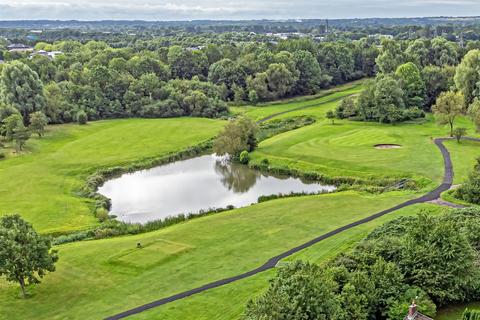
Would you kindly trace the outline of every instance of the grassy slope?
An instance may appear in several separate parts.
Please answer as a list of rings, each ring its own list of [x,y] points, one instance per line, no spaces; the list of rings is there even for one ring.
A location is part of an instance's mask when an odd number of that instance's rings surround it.
[[[268,280],[275,276],[275,271],[268,271],[248,279],[193,296],[158,308],[153,309],[141,314],[131,317],[131,319],[158,319],[167,320],[184,319],[207,320],[239,319],[248,300],[258,295],[266,288]],[[437,206],[425,204],[408,207],[369,223],[352,229],[321,242],[312,247],[286,259],[288,261],[295,259],[301,259],[310,261],[316,263],[325,263],[330,258],[339,253],[349,249],[358,241],[364,237],[374,228],[387,221],[400,216],[409,215],[414,215],[420,210],[428,210],[432,213],[439,213],[445,209]]]
[[[371,177],[394,176],[426,177],[436,183],[441,181],[443,173],[443,161],[437,147],[433,144],[433,138],[445,136],[445,129],[436,125],[430,115],[424,124],[405,124],[393,126],[384,124],[344,121],[339,121],[334,125],[324,120],[313,125],[279,135],[262,142],[252,156],[252,161],[258,162],[267,157],[271,165],[289,167],[307,171],[317,171],[330,176],[344,176]],[[477,154],[475,143],[462,142],[461,146],[456,146],[454,141],[446,143],[453,148],[454,163],[459,166],[458,180],[463,178],[472,158]],[[398,149],[378,150],[372,146],[383,143],[401,144],[402,148]],[[324,114],[325,105],[308,111]],[[464,152],[469,154],[468,159],[463,157]],[[468,125],[466,121],[461,119],[460,123]]]
[[[375,196],[359,194],[354,191],[325,195],[282,199],[194,220],[151,233],[134,236],[69,244],[58,247],[60,258],[56,272],[47,276],[44,283],[32,290],[34,297],[26,301],[18,298],[19,286],[0,283],[0,306],[8,319],[65,319],[67,315],[71,319],[100,318],[147,302],[202,285],[207,282],[238,274],[261,265],[269,258],[316,236],[411,198],[413,194],[393,193]],[[135,249],[137,241],[146,247],[139,250]]]
[[[360,93],[364,89],[362,81],[359,81],[336,87],[336,88],[323,91],[318,98],[313,98],[307,97],[303,99],[293,99],[292,101],[288,101],[284,103],[273,103],[260,106],[251,106],[231,107],[231,112],[239,114],[244,114],[257,121],[271,115],[300,108],[303,108],[297,111],[293,111],[293,113],[297,113],[301,115],[305,114],[304,110],[309,110],[328,103],[335,103],[347,96]],[[291,116],[290,114],[286,114],[286,116]]]
[[[158,120],[136,119],[93,122],[85,126],[72,125],[52,126],[44,139],[33,139],[29,144],[30,153],[0,161],[0,214],[19,213],[34,225],[37,230],[44,232],[66,231],[84,228],[97,222],[90,211],[90,201],[74,195],[74,191],[82,186],[83,181],[95,168],[125,164],[149,157],[158,157],[199,143],[214,136],[223,125],[223,122],[216,120],[183,118]]]
[[[480,157],[480,143],[476,142],[468,141],[462,141],[458,143],[454,140],[445,142],[445,143],[451,154],[454,165],[455,171],[454,180],[454,184],[459,184],[463,182],[468,176],[468,174],[472,171],[474,166],[476,162],[476,158]]]

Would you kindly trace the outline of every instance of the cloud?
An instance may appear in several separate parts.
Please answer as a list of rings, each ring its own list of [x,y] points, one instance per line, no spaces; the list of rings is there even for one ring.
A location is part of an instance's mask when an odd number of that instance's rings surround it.
[[[14,0],[0,0],[0,19],[4,20],[23,19],[64,19],[90,20],[113,19],[176,20],[205,19],[253,19],[270,18],[274,19],[295,18],[344,18],[367,17],[395,17],[451,15],[470,15],[474,12],[480,12],[480,1],[476,0],[365,0],[319,0],[315,1],[305,0],[253,0],[231,1],[209,0],[117,0],[113,3],[106,0]]]

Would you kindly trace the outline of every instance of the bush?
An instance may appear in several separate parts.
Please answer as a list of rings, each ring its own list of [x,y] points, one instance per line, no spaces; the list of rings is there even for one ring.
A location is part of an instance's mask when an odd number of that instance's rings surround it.
[[[0,153],[0,160],[2,160],[6,158],[6,157],[5,153],[1,152]]]
[[[472,310],[466,309],[463,314],[463,320],[480,320],[480,310]]]
[[[248,164],[248,163],[250,159],[250,157],[248,151],[245,150],[241,152],[239,158],[240,163],[244,164]]]
[[[88,120],[87,115],[85,112],[85,111],[82,110],[77,113],[77,120],[78,124],[83,125],[85,125],[86,124]]]
[[[467,180],[461,187],[457,189],[455,193],[455,197],[473,204],[480,204],[480,158],[478,158],[474,170],[470,174]]]

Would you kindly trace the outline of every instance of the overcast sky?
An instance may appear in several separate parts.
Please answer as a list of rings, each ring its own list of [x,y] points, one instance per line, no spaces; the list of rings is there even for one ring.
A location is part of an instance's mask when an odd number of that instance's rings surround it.
[[[116,0],[112,1],[104,0],[0,0],[0,20],[33,19],[53,19],[100,20],[104,19],[179,20],[202,19],[259,19],[263,18],[274,19],[297,18],[353,18],[376,17],[408,17],[431,16],[463,16],[480,15],[480,0],[236,0]]]

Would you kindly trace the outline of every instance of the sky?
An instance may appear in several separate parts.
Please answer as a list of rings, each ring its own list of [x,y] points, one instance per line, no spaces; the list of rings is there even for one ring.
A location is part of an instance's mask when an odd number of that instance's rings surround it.
[[[39,19],[78,20],[184,20],[207,19],[217,20],[228,19],[236,20],[251,19],[271,19],[332,18],[401,17],[440,16],[463,16],[480,15],[480,0],[239,0],[235,1],[231,0],[116,0],[112,1],[104,0],[0,0],[0,20],[30,20]]]

